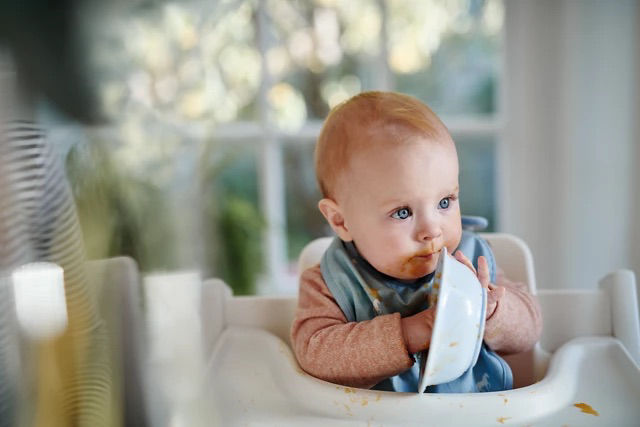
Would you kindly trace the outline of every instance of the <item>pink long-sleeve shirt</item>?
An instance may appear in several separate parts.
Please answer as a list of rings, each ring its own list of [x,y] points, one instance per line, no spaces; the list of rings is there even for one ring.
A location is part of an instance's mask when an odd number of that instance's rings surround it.
[[[386,378],[396,375],[410,368],[415,361],[409,354],[404,341],[400,313],[377,316],[370,320],[358,322],[348,322],[322,277],[320,265],[308,269],[301,275],[297,310],[291,330],[291,342],[298,361],[303,370],[320,379],[347,386],[369,388]],[[486,322],[484,340],[491,349],[503,355],[528,351],[538,341],[542,328],[542,320],[537,299],[529,293],[526,284],[509,281],[500,271],[495,284],[505,287],[506,292]]]

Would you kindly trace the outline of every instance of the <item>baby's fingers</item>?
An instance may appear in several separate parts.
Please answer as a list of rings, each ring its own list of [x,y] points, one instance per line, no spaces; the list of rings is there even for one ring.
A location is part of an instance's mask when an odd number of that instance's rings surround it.
[[[487,295],[487,299],[486,318],[489,319],[493,314],[497,308],[498,302],[505,294],[506,288],[502,286],[496,286],[490,283]]]
[[[479,280],[481,284],[484,288],[488,288],[490,283],[489,268],[487,260],[483,255],[478,258],[478,271],[477,275]]]
[[[456,259],[457,260],[467,266],[475,274],[477,274],[476,270],[470,260],[464,255],[462,251],[458,250],[459,251],[456,251],[454,255]]]
[[[504,296],[506,291],[505,287],[501,286],[497,286],[491,285],[487,294],[487,304],[490,306],[496,303]]]

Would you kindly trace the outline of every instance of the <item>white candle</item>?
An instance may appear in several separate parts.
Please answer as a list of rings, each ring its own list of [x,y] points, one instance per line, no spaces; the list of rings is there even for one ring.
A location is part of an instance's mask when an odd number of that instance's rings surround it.
[[[45,339],[52,338],[60,334],[66,329],[68,322],[65,294],[63,269],[55,263],[39,262],[23,265],[12,272],[12,279],[17,319],[21,329],[25,334],[34,339]]]

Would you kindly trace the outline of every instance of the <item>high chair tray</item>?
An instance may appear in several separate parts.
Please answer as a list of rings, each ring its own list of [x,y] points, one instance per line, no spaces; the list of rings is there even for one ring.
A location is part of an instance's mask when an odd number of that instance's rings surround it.
[[[465,394],[428,394],[384,392],[343,387],[313,378],[300,370],[288,345],[271,333],[258,329],[232,326],[224,331],[216,344],[208,370],[206,393],[215,407],[221,425],[334,426],[414,426],[435,425],[484,426],[517,425],[554,426],[566,425],[575,426],[636,426],[640,417],[640,371],[619,341],[610,337],[589,337],[570,340],[553,354],[546,377],[542,381],[527,387],[504,392]]]

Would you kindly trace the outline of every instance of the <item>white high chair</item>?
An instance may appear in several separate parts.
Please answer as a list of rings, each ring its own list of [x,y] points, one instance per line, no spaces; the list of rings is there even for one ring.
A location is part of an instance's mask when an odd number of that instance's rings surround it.
[[[623,270],[604,276],[596,290],[574,290],[568,289],[538,290],[537,295],[543,312],[544,328],[541,340],[533,351],[510,358],[518,388],[500,393],[440,394],[393,393],[343,387],[311,377],[299,368],[289,344],[289,331],[296,305],[296,297],[234,296],[224,282],[218,279],[204,280],[201,291],[201,311],[204,357],[209,362],[202,378],[201,402],[192,407],[208,409],[205,425],[332,426],[417,425],[480,426],[514,425],[556,426],[561,425],[583,426],[594,425],[636,426],[640,417],[640,331],[634,274]],[[536,293],[531,255],[525,243],[512,235],[488,233],[483,235],[492,245],[498,264],[512,280],[524,281]],[[317,263],[330,239],[320,239],[310,243],[301,254],[299,262],[302,267]]]
[[[445,394],[394,393],[348,388],[318,380],[300,370],[289,347],[289,331],[296,304],[295,297],[233,297],[220,280],[205,281],[211,304],[218,308],[209,312],[216,320],[209,323],[213,348],[210,369],[211,388],[223,425],[259,424],[264,425],[423,425],[427,423],[465,426],[525,425],[637,425],[640,410],[636,405],[640,398],[640,332],[634,275],[628,271],[619,271],[602,278],[599,290],[540,290],[537,294],[541,305],[545,327],[541,341],[532,352],[509,357],[518,388],[501,393]],[[510,279],[526,282],[532,292],[536,293],[533,263],[529,249],[522,240],[507,234],[486,233],[481,235],[491,243],[498,263]],[[301,269],[317,263],[331,240],[325,237],[312,242],[300,253],[299,264]],[[590,414],[589,407],[598,412],[598,416]]]

